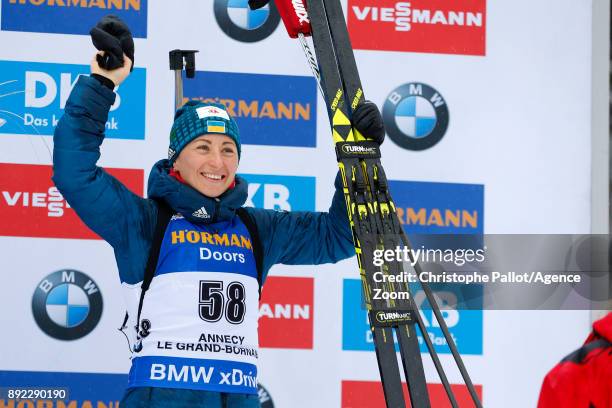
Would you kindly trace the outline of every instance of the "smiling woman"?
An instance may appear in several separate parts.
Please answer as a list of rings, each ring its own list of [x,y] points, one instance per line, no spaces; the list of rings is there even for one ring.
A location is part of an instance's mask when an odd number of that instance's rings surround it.
[[[129,312],[124,323],[132,354],[128,389],[121,403],[122,407],[175,407],[250,408],[259,407],[257,383],[258,343],[257,321],[260,292],[270,268],[277,263],[293,265],[333,263],[353,255],[354,250],[340,178],[336,178],[336,190],[329,212],[282,212],[246,206],[248,183],[236,174],[241,154],[240,134],[237,125],[224,105],[191,101],[177,110],[170,133],[168,156],[154,165],[149,178],[147,199],[138,197],[97,165],[109,111],[115,100],[114,89],[130,74],[131,60],[125,54],[120,68],[105,70],[98,63],[105,58],[100,53],[91,62],[92,76],[81,76],[74,86],[54,135],[53,181],[82,220],[113,247]],[[365,135],[373,135],[380,144],[384,135],[380,114],[373,103],[365,103],[354,112],[355,126]],[[231,338],[241,339],[238,345],[227,341]],[[193,344],[193,347],[178,347],[173,344]],[[120,27],[124,35],[127,27]]]
[[[232,139],[227,136],[215,134],[206,134],[189,143],[174,163],[173,170],[191,186],[204,195],[215,198],[219,196],[233,184],[238,165],[238,158],[236,145]]]
[[[170,136],[169,157],[173,167],[174,174],[202,194],[212,198],[218,197],[234,184],[240,153],[240,143],[237,125],[222,105],[193,102],[189,102],[177,111]]]

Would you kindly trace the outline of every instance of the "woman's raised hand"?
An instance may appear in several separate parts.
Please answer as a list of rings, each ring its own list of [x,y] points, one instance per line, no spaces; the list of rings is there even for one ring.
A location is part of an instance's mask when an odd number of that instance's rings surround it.
[[[124,64],[120,67],[113,70],[108,70],[101,68],[98,62],[97,57],[99,55],[104,55],[104,51],[98,51],[93,57],[91,63],[91,73],[100,75],[105,77],[111,80],[117,87],[126,79],[130,72],[132,66],[132,62],[129,57],[125,53],[123,56],[124,60]]]

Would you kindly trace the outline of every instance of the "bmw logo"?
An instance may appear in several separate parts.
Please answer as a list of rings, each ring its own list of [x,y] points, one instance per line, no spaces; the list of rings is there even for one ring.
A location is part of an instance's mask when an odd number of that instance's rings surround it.
[[[274,408],[274,403],[269,393],[266,388],[265,388],[260,384],[258,384],[258,395],[261,408]]]
[[[407,83],[393,90],[386,99],[383,108],[383,118],[389,137],[398,145],[406,149],[415,151],[427,149],[438,143],[444,136],[448,127],[449,115],[447,104],[439,92],[430,86],[422,83]]]
[[[39,282],[32,299],[32,309],[35,320],[41,330],[52,337],[61,340],[74,340],[83,337],[91,332],[97,325],[101,317],[103,306],[102,297],[98,286],[90,277],[79,271],[66,269],[51,273]]]
[[[273,1],[261,8],[256,10],[251,10],[248,5],[248,0],[214,0],[214,13],[218,24],[223,31],[230,37],[238,41],[250,43],[259,41],[264,39],[271,35],[277,27],[280,21],[280,15]]]

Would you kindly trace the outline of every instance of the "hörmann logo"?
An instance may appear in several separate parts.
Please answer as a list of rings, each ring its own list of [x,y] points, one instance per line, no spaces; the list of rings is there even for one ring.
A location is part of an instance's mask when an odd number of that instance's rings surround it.
[[[316,80],[311,77],[231,73],[198,71],[194,79],[185,80],[184,98],[220,103],[226,106],[227,111],[236,121],[241,132],[241,142],[246,144],[307,147],[316,147],[316,115],[317,109]]]
[[[389,0],[349,0],[348,22],[353,45],[357,49],[424,52],[473,55],[485,55],[486,0],[444,0],[433,2],[426,0],[405,1]]]
[[[252,250],[252,244],[250,239],[241,234],[213,233],[197,230],[172,230],[170,241],[171,245],[179,245],[187,243],[202,244],[215,246],[236,247]]]
[[[439,183],[389,180],[389,188],[392,192],[399,220],[408,232],[418,234],[482,234],[484,230],[484,186],[475,184]]]
[[[429,209],[425,208],[413,208],[409,207],[405,208],[399,207],[397,210],[398,217],[402,225],[406,225],[425,226],[467,228],[475,230],[479,228],[479,215],[477,210],[464,210],[433,208]]]
[[[266,281],[259,307],[259,343],[261,347],[277,348],[312,349],[313,345],[314,283],[313,278],[273,277],[268,277]]]
[[[218,98],[220,97],[210,98],[200,97],[202,98],[185,98],[185,101],[191,99],[197,99],[203,102],[213,102],[220,103],[226,106],[227,111],[233,118],[250,118],[254,119],[265,118],[269,119],[306,120],[310,120],[311,116],[311,106],[306,104],[287,102],[275,102],[268,100],[226,99]]]
[[[0,93],[4,97],[0,98],[0,116],[7,122],[0,129],[0,133],[11,134],[52,135],[62,115],[69,96],[79,76],[89,72],[89,66],[80,65],[7,61],[0,61]],[[145,90],[146,74],[144,68],[135,68],[128,79],[117,90],[115,103],[111,108],[105,130],[106,137],[128,139],[144,139],[145,129]],[[125,98],[130,103],[122,103]]]
[[[78,217],[51,181],[52,167],[47,165],[32,165],[0,163],[0,236],[41,237],[87,239],[99,239]],[[143,191],[144,175],[142,170],[124,169],[106,169],[107,172],[117,178],[132,191],[142,197]]]
[[[16,31],[88,35],[91,28],[104,16],[108,14],[115,14],[125,21],[130,28],[133,35],[138,38],[146,38],[147,32],[147,0],[2,0],[2,16],[1,29],[7,31]]]
[[[248,0],[214,0],[214,12],[216,20],[219,26],[226,35],[235,40],[248,43],[260,41],[270,36],[276,29],[280,21],[280,15],[273,1],[260,8],[255,10],[251,10],[248,4]]]

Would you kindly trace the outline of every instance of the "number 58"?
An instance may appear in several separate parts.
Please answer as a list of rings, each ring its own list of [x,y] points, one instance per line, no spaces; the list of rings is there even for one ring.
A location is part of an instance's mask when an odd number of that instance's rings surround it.
[[[238,324],[243,321],[245,312],[245,289],[242,283],[238,282],[230,282],[227,286],[225,294],[223,291],[224,281],[200,281],[199,300],[199,317],[205,321],[212,322],[219,321],[224,313],[227,321],[232,324]]]

